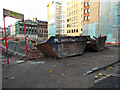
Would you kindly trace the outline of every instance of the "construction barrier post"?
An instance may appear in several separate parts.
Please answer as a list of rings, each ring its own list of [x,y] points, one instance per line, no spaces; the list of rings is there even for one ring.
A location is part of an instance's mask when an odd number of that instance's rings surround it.
[[[7,39],[6,32],[5,23],[5,19],[6,15],[3,15],[4,28],[5,41],[6,46],[7,58],[7,62],[9,66],[9,59],[8,52]]]

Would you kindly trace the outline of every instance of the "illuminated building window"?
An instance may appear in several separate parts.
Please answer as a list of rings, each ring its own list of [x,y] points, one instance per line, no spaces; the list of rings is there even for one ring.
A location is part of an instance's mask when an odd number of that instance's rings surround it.
[[[87,2],[85,2],[85,8],[87,6]]]
[[[87,9],[85,9],[84,13],[86,14],[87,13]]]

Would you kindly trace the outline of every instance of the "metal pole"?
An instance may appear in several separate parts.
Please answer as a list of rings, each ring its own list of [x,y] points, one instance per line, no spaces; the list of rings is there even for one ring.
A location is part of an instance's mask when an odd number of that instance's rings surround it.
[[[5,22],[5,17],[7,16],[3,15],[4,28],[5,38],[6,47],[7,57],[7,62],[9,66],[9,59],[8,52],[7,39],[6,33]]]
[[[28,53],[27,46],[27,42],[25,41],[27,41],[25,29],[25,25],[24,20],[22,20],[24,28],[24,30],[25,42],[26,48],[27,60],[28,62]]]

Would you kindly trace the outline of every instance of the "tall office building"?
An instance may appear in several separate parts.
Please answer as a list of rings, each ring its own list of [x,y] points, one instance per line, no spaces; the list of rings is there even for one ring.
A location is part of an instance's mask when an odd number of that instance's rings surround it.
[[[48,15],[48,37],[59,35],[61,34],[61,29],[62,31],[61,26],[62,12],[62,3],[61,2],[51,1],[53,2],[48,3],[47,8],[48,12],[47,10],[48,14],[47,17]]]
[[[67,0],[67,4],[66,7],[67,5],[66,16],[66,26],[67,24],[66,28],[67,32],[67,36],[78,36],[82,35],[82,26],[83,16],[84,4],[84,0]]]

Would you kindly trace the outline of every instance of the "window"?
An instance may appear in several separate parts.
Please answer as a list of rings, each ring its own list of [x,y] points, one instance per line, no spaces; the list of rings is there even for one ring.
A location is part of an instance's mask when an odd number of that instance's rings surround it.
[[[75,30],[74,28],[74,32],[75,34]]]
[[[80,16],[83,17],[83,15]]]
[[[78,32],[78,29],[76,29],[76,32]]]
[[[83,8],[81,8],[81,11],[83,11]]]
[[[73,34],[73,30],[72,28],[72,32]]]
[[[81,31],[83,30],[82,28]]]
[[[69,19],[67,19],[67,22],[69,22]]]
[[[90,8],[88,8],[88,14],[90,12]]]
[[[68,29],[67,32],[68,33],[69,33]]]
[[[84,13],[86,14],[87,13],[87,9],[85,9]]]
[[[76,12],[78,13],[78,9]]]
[[[88,21],[90,18],[90,16],[88,16]]]
[[[76,16],[76,20],[78,20],[78,16]]]
[[[70,29],[69,32],[70,34]]]
[[[87,20],[87,17],[85,15],[84,20]]]
[[[75,6],[78,7],[78,4]]]
[[[78,26],[78,22],[77,21],[76,26]]]
[[[85,2],[85,8],[87,6],[87,2]]]
[[[88,6],[90,6],[90,1],[88,1]]]

